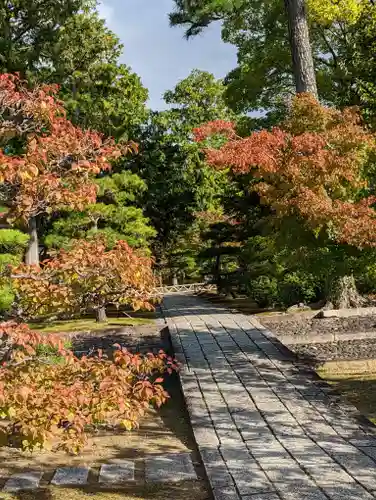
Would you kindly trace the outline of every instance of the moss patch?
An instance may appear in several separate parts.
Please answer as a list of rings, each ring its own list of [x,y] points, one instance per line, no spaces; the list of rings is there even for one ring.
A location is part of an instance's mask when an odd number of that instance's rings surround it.
[[[337,363],[332,362],[324,363],[317,371],[318,375],[323,379],[329,383],[351,403],[358,408],[361,413],[376,425],[376,361],[373,359],[371,364],[369,359],[367,365],[361,366],[359,361],[349,361]]]

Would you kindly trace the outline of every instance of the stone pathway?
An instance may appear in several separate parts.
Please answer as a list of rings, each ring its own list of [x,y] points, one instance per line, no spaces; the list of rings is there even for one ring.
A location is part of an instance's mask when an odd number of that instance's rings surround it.
[[[94,483],[92,479],[89,484],[93,485],[97,481],[101,484],[117,484],[133,482],[140,480],[149,483],[175,482],[187,480],[197,480],[196,472],[189,453],[174,453],[161,456],[151,456],[143,460],[145,473],[142,478],[135,477],[135,460],[117,460],[116,462],[102,465],[98,473],[88,467],[60,467],[54,473],[50,484],[61,486],[83,486],[89,483],[89,479],[90,475],[95,478]],[[30,470],[14,474],[5,481],[3,491],[10,492],[15,492],[21,490],[32,490],[42,486],[47,486],[49,483],[43,480],[43,472]]]
[[[376,436],[370,426],[356,418],[357,413],[354,407],[342,404],[326,385],[316,380],[313,374],[302,372],[280,343],[254,318],[232,313],[193,296],[172,295],[164,298],[163,309],[177,358],[182,364],[181,381],[196,441],[216,500],[368,500],[376,498]]]

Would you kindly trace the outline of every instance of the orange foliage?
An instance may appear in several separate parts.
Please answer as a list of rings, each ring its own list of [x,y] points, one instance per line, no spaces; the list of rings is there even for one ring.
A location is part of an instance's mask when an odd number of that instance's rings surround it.
[[[196,139],[201,142],[210,135],[224,129],[230,140],[219,149],[205,148],[208,164],[218,168],[230,167],[235,174],[243,174],[251,172],[258,181],[254,186],[260,195],[262,201],[275,209],[277,215],[282,216],[294,214],[303,217],[313,230],[317,231],[324,228],[337,241],[360,247],[367,246],[376,246],[376,221],[375,212],[372,206],[376,201],[373,192],[366,179],[365,171],[376,149],[375,136],[362,126],[357,110],[351,108],[340,111],[322,106],[310,95],[301,94],[294,99],[289,119],[281,127],[255,132],[250,136],[245,138],[239,137],[221,122],[216,126],[213,122],[196,131]]]
[[[68,251],[62,250],[52,259],[43,262],[40,268],[29,266],[23,264],[12,270],[14,288],[19,297],[19,304],[25,317],[33,317],[45,314],[64,312],[77,314],[93,310],[97,311],[109,304],[129,304],[135,309],[145,308],[150,309],[154,308],[150,302],[150,294],[155,284],[151,259],[134,250],[125,241],[119,241],[112,250],[106,250],[106,243],[99,238],[91,241],[78,240],[72,249]]]
[[[169,396],[161,384],[164,379],[160,376],[166,371],[170,373],[178,368],[174,361],[161,350],[158,355],[149,354],[145,356],[131,353],[117,344],[113,355],[110,360],[99,351],[95,356],[78,358],[70,351],[61,348],[61,340],[54,336],[32,332],[26,325],[19,325],[12,323],[1,323],[0,328],[0,342],[6,341],[11,347],[9,360],[0,368],[0,418],[6,420],[7,425],[0,430],[0,437],[3,444],[11,444],[31,451],[36,448],[52,447],[76,453],[82,448],[87,439],[87,432],[93,426],[103,424],[120,425],[129,430],[138,426],[139,421],[151,404],[159,406],[165,402]],[[60,356],[58,363],[46,357],[38,357],[38,348],[41,344],[55,347],[56,354]]]
[[[10,206],[9,219],[27,219],[42,213],[60,209],[68,206],[81,211],[85,204],[96,202],[96,188],[90,177],[110,168],[110,162],[118,158],[129,148],[135,149],[134,143],[123,147],[116,145],[112,139],[104,140],[103,136],[96,132],[78,128],[65,118],[62,104],[55,97],[57,86],[42,86],[30,91],[15,75],[0,75],[0,139],[4,145],[17,136],[26,141],[23,153],[17,156],[9,153],[9,147],[0,151],[0,181],[7,189]]]

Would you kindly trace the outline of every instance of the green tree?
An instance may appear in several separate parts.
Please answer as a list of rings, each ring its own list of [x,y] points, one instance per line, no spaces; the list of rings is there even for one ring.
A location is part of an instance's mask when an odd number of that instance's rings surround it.
[[[28,244],[29,236],[16,229],[2,228],[0,230],[0,274],[6,271],[7,265],[16,266],[22,262],[23,256]],[[0,315],[9,310],[10,309],[15,297],[12,287],[11,280],[3,276],[0,281]]]
[[[237,112],[247,113],[253,111],[262,111],[262,117],[250,120],[250,127],[262,127],[278,123],[286,115],[287,105],[295,91],[291,53],[288,35],[288,22],[283,0],[215,0],[198,3],[175,0],[176,9],[170,16],[172,25],[182,25],[187,27],[186,33],[188,37],[196,34],[211,22],[217,20],[222,20],[222,37],[225,42],[233,44],[237,49],[238,66],[225,77],[227,103]],[[375,16],[375,8],[370,2],[355,23],[345,18],[333,23],[319,23],[315,17],[310,19],[310,31],[311,45],[319,95],[323,101],[337,106],[360,105],[367,109],[370,103],[372,92],[372,84],[374,80],[372,38],[373,29],[370,17]],[[337,5],[332,2],[311,0],[317,5],[321,1],[335,10]]]
[[[285,14],[285,32],[288,36],[290,44],[291,60],[296,90],[298,92],[309,92],[316,95],[317,90],[306,10],[305,0],[284,0]],[[229,16],[234,18],[235,22],[241,17],[242,9],[250,7],[259,11],[267,11],[269,2],[257,0],[255,2],[247,0],[208,0],[198,3],[194,1],[175,0],[176,11],[170,15],[171,25],[181,24],[189,26],[186,35],[190,36],[196,34],[214,20],[225,19]]]
[[[2,72],[18,72],[33,83],[57,83],[61,86],[60,97],[64,100],[69,119],[75,124],[81,127],[99,130],[106,135],[127,139],[135,137],[139,127],[147,118],[146,102],[148,95],[139,78],[129,67],[118,62],[123,49],[118,37],[106,27],[95,8],[97,3],[95,0],[20,0],[8,2],[0,0],[0,68]]]
[[[202,153],[193,139],[193,128],[209,120],[218,119],[233,119],[235,116],[225,104],[223,98],[224,86],[222,81],[217,81],[212,74],[195,70],[185,79],[178,83],[174,90],[165,93],[165,100],[169,107],[167,111],[153,112],[140,140],[140,154],[132,160],[132,168],[144,178],[148,186],[147,194],[144,199],[146,214],[157,231],[157,237],[153,246],[153,251],[157,258],[157,262],[163,267],[171,262],[170,256],[176,253],[178,241],[195,220],[195,212],[218,206],[218,198],[225,186],[225,175],[221,172],[216,172],[206,166]]]
[[[127,171],[103,177],[96,181],[99,188],[97,199],[97,203],[88,205],[83,212],[72,211],[63,213],[59,218],[52,223],[52,228],[47,234],[44,241],[48,248],[70,248],[75,239],[89,239],[100,234],[104,236],[109,248],[113,248],[117,241],[123,240],[133,247],[146,249],[155,235],[155,231],[149,224],[148,219],[144,217],[142,209],[137,206],[138,201],[146,190],[146,183],[138,176]]]
[[[142,85],[140,78],[125,65],[118,62],[120,56],[123,50],[123,46],[116,35],[106,27],[105,21],[101,19],[96,11],[81,13],[70,18],[60,30],[56,41],[49,55],[49,65],[42,70],[38,76],[42,80],[61,84],[61,96],[65,102],[70,119],[76,124],[84,128],[93,128],[102,132],[106,135],[127,139],[132,138],[136,135],[138,128],[147,118],[147,112],[145,104],[148,97],[148,92]]]
[[[4,73],[9,72],[20,72],[23,76],[30,72],[38,71],[41,63],[49,60],[52,47],[58,38],[60,29],[68,19],[77,14],[80,9],[89,7],[89,2],[81,0],[0,0],[0,71]]]

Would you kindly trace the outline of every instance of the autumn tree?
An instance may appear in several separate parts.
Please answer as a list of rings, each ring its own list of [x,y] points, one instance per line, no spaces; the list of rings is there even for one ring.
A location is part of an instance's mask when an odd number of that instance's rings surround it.
[[[118,241],[112,250],[107,249],[106,241],[100,238],[90,241],[79,240],[69,251],[61,250],[53,259],[45,261],[41,267],[30,268],[30,266],[22,265],[12,270],[13,285],[16,291],[21,315],[27,318],[53,314],[66,314],[79,315],[94,311],[97,321],[106,321],[106,307],[111,304],[118,306],[127,305],[137,309],[143,308],[152,309],[151,300],[155,283],[152,268],[152,260],[141,253],[131,249],[125,241]]]
[[[56,98],[57,87],[51,86],[40,86],[30,90],[17,76],[5,74],[0,76],[0,140],[3,148],[0,152],[0,164],[1,194],[8,209],[7,220],[21,222],[27,227],[30,237],[29,247],[26,256],[26,264],[39,264],[38,243],[38,217],[68,206],[80,210],[88,203],[94,203],[96,199],[96,187],[91,178],[110,167],[110,161],[121,156],[122,148],[115,145],[112,139],[104,140],[100,134],[92,131],[83,131],[65,118],[62,104]]]
[[[236,174],[250,173],[258,182],[252,184],[252,188],[259,194],[262,202],[270,207],[280,219],[292,217],[317,237],[323,237],[325,242],[334,241],[357,248],[376,247],[376,218],[373,206],[376,200],[372,183],[369,179],[369,168],[375,152],[375,137],[361,125],[358,113],[353,109],[337,110],[323,107],[310,95],[303,94],[293,102],[290,118],[281,127],[255,132],[246,138],[238,137],[231,123],[220,121],[210,123],[196,130],[197,141],[204,141],[215,133],[225,134],[229,141],[218,149],[206,147],[206,156],[209,164],[217,168],[229,168]],[[359,297],[356,293],[352,277],[344,277],[335,291],[335,303],[341,307],[359,305]]]

